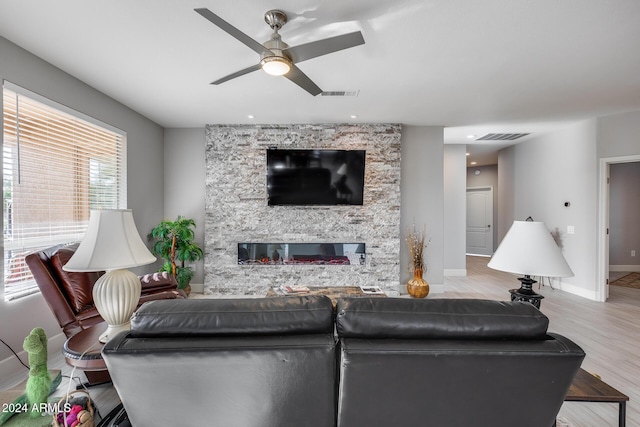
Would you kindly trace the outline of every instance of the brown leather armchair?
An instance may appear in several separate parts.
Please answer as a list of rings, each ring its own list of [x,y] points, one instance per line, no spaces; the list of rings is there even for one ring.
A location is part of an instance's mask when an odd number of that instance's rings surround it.
[[[68,262],[79,244],[71,245],[58,245],[27,255],[25,259],[38,285],[45,300],[51,309],[59,324],[67,337],[71,337],[82,330],[104,321],[93,304],[92,289],[95,282],[103,272],[80,273],[63,271],[62,267]],[[138,305],[150,300],[165,299],[185,298],[186,294],[183,290],[177,289],[177,283],[174,277],[164,273],[155,273],[141,276],[142,294]]]
[[[67,272],[62,269],[77,249],[78,243],[69,245],[58,245],[26,255],[25,260],[35,279],[45,300],[49,306],[66,336],[70,337],[85,329],[104,321],[93,304],[92,288],[95,282],[103,272],[91,272],[87,273]],[[177,283],[174,277],[164,273],[156,273],[140,276],[142,293],[138,306],[147,301],[162,299],[186,298],[186,293],[182,290],[177,288]],[[110,381],[109,371],[105,370],[99,371],[84,371],[89,385],[97,385]]]

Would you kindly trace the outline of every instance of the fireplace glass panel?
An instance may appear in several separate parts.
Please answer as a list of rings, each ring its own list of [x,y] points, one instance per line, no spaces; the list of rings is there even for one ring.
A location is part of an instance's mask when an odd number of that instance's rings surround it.
[[[366,252],[365,243],[238,243],[238,264],[245,265],[261,264],[266,265],[288,264],[293,265],[303,265],[307,264],[320,265],[364,265],[366,261]]]

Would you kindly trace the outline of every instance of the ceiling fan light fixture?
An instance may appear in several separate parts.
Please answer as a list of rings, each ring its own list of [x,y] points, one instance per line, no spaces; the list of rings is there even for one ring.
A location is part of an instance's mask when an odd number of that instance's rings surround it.
[[[281,76],[287,74],[291,69],[291,62],[287,58],[276,56],[269,56],[263,58],[260,63],[263,70],[268,74],[275,76]]]
[[[288,19],[286,13],[280,10],[270,10],[265,13],[265,21],[273,31],[269,40],[261,44],[208,9],[198,7],[195,11],[220,29],[260,55],[260,62],[211,82],[211,84],[217,85],[255,71],[261,68],[270,75],[283,76],[313,96],[330,94],[325,92],[298,68],[296,64],[300,62],[364,44],[365,42],[361,32],[357,31],[291,47],[283,41],[278,31],[285,25]]]

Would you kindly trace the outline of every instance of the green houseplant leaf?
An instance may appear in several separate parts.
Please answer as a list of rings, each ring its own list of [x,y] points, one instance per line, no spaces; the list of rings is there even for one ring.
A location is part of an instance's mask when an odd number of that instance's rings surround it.
[[[197,261],[203,259],[203,249],[194,241],[195,235],[195,230],[196,225],[193,219],[178,216],[175,221],[164,220],[154,227],[148,235],[148,239],[153,242],[152,251],[155,255],[161,258],[165,261],[160,271],[165,271],[171,274],[176,278],[179,288],[183,289],[187,287],[194,273],[190,267],[184,264]]]

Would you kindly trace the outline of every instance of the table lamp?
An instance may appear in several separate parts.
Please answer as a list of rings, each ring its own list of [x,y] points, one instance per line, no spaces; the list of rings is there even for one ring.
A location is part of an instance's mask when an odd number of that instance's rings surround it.
[[[543,222],[528,221],[515,221],[505,236],[488,264],[490,268],[511,273],[520,274],[525,276],[517,279],[521,282],[521,288],[510,290],[512,301],[526,301],[539,308],[543,296],[533,291],[532,286],[536,282],[530,276],[569,277],[574,275],[557,244]]]
[[[100,342],[105,343],[119,332],[130,328],[130,318],[137,306],[141,293],[141,285],[138,276],[125,269],[153,263],[156,259],[150,252],[142,241],[135,225],[131,210],[92,210],[90,216],[89,224],[85,235],[74,254],[63,268],[67,272],[83,272],[106,271],[95,283],[93,289],[93,299],[97,310],[108,325],[107,330],[100,336]]]

